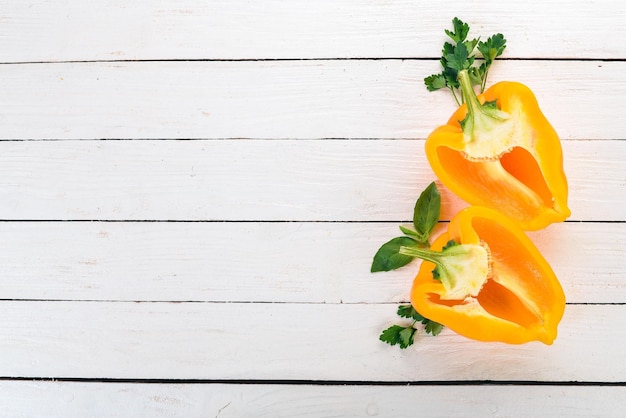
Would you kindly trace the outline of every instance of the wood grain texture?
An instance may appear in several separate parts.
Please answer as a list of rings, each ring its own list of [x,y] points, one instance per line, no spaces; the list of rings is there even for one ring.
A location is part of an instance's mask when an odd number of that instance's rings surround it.
[[[395,0],[382,2],[319,0],[313,5],[305,1],[268,0],[260,3],[243,0],[186,0],[165,2],[106,0],[85,2],[74,0],[57,3],[40,0],[25,2],[14,0],[4,2],[0,16],[0,62],[77,60],[196,59],[216,59],[388,57],[438,57],[444,38],[443,29],[450,27],[452,17],[456,14],[471,25],[474,36],[503,32],[509,42],[508,57],[542,58],[626,58],[626,49],[618,40],[626,37],[623,21],[626,16],[624,3],[607,0],[590,2],[552,1],[448,1],[444,8],[438,2]]]
[[[377,340],[383,329],[398,321],[395,304],[191,303],[75,302],[34,302],[6,301],[0,305],[3,326],[0,330],[0,368],[4,376],[75,378],[234,379],[373,381],[472,381],[477,380],[514,381],[543,381],[626,382],[626,365],[623,361],[622,341],[626,338],[626,305],[569,305],[559,328],[559,336],[553,346],[534,343],[517,346],[472,341],[445,330],[438,337],[425,336],[417,338],[412,348],[403,351]]]
[[[517,416],[523,411],[534,417],[547,417],[562,416],[566,412],[568,417],[620,417],[626,404],[626,387],[528,386],[500,386],[492,385],[470,386],[345,386],[234,384],[156,384],[45,382],[0,382],[0,407],[5,414],[14,418],[42,416],[49,418],[82,418],[87,414],[91,417],[101,417],[103,411],[116,411],[115,418],[131,418],[142,417],[161,418],[218,417],[222,418],[333,417],[393,416],[398,417],[426,416],[431,417]]]
[[[0,142],[0,165],[5,169],[0,181],[0,220],[159,220],[300,221],[397,221],[411,219],[416,197],[435,177],[425,158],[423,141],[371,140],[316,140],[262,141],[231,140],[225,141],[50,141]],[[626,146],[625,141],[563,141],[566,171],[570,186],[571,221],[624,221],[626,165],[622,164]],[[444,209],[442,219],[446,220],[466,205],[442,187]]]
[[[407,301],[412,280],[417,271],[418,262],[394,272],[370,274],[369,267],[373,256],[381,244],[400,234],[395,223],[124,223],[90,222],[67,223],[51,222],[22,223],[1,222],[0,227],[0,286],[4,299],[152,301],[334,303],[390,303]],[[626,303],[626,278],[617,272],[626,270],[626,224],[567,223],[529,234],[560,279],[569,303]]]
[[[8,0],[0,9],[0,417],[330,416],[621,416],[625,410],[626,274],[626,211],[626,137],[621,123],[626,95],[625,2],[451,0],[448,4],[413,0],[369,1],[201,0],[108,0],[52,2]],[[530,234],[563,283],[569,303],[554,346],[486,344],[467,340],[447,330],[435,338],[420,334],[414,346],[404,351],[378,341],[379,332],[396,321],[397,302],[406,300],[416,265],[388,274],[369,274],[370,260],[380,244],[398,233],[397,223],[410,219],[415,197],[434,177],[423,155],[424,140],[434,127],[445,122],[456,106],[448,92],[427,93],[422,78],[440,70],[438,58],[452,9],[479,34],[504,33],[509,41],[505,57],[490,71],[490,83],[508,79],[523,82],[536,92],[542,110],[562,137],[572,212],[570,221]],[[444,220],[466,205],[443,188]]]
[[[445,123],[456,108],[452,95],[444,91],[429,93],[423,85],[423,78],[440,70],[438,60],[295,61],[205,62],[145,62],[0,65],[0,139],[6,139],[209,138],[424,138],[437,126]],[[623,81],[626,62],[578,61],[502,61],[490,71],[490,81],[515,80],[526,84],[535,91],[543,111],[563,139],[624,139],[624,133],[619,123],[626,95],[626,85]]]

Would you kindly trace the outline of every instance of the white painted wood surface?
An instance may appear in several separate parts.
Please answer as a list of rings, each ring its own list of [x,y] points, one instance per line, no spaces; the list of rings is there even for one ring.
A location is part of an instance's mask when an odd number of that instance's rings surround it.
[[[374,274],[368,272],[372,256],[383,242],[398,234],[396,223],[236,222],[1,222],[0,235],[12,237],[0,249],[0,263],[5,273],[0,279],[5,299],[150,301],[344,303],[389,303],[407,300],[416,265],[411,265],[394,272]],[[569,223],[553,225],[549,229],[529,234],[560,278],[569,303],[619,303],[626,299],[626,283],[617,272],[625,265],[618,248],[626,242],[626,226],[621,223]]]
[[[0,30],[0,60],[10,62],[88,60],[182,59],[353,58],[391,58],[438,57],[440,45],[444,39],[442,28],[447,28],[456,12],[478,32],[486,34],[503,32],[513,47],[506,55],[513,57],[538,58],[626,58],[626,47],[618,40],[626,37],[623,6],[613,0],[597,0],[586,2],[559,0],[548,2],[538,0],[516,1],[448,1],[444,6],[437,2],[410,0],[363,1],[351,0],[319,0],[313,5],[305,0],[267,0],[260,2],[245,0],[184,0],[155,2],[148,0],[81,1],[66,0],[62,6],[43,0],[33,0],[26,2],[12,1],[3,3]]]
[[[146,416],[157,418],[176,417],[208,417],[255,418],[399,416],[403,417],[426,416],[430,417],[473,416],[518,416],[523,413],[535,417],[567,416],[572,417],[622,417],[623,411],[615,410],[615,400],[626,396],[624,387],[590,387],[506,386],[483,385],[479,386],[372,386],[268,385],[250,384],[246,385],[210,384],[138,384],[118,383],[114,384],[61,382],[0,382],[0,392],[14,398],[13,402],[0,402],[0,406],[7,416],[25,418],[27,410],[47,410],[46,418],[104,417],[103,411],[116,411],[117,418],[131,418]]]
[[[516,346],[494,343],[482,343],[462,338],[446,329],[437,337],[423,335],[409,351],[388,346],[378,341],[378,334],[395,320],[396,304],[238,303],[104,302],[8,301],[2,304],[1,316],[6,327],[0,331],[1,369],[9,375],[38,378],[153,379],[265,380],[422,382],[437,381],[470,382],[474,381],[621,382],[626,370],[626,363],[618,361],[623,355],[623,346],[614,342],[626,339],[626,308],[622,305],[570,305],[560,326],[558,339],[552,347],[537,342]]]
[[[0,417],[409,416],[620,416],[626,407],[626,365],[622,351],[626,340],[626,147],[622,121],[626,104],[625,4],[611,0],[538,2],[454,1],[442,4],[423,1],[212,1],[7,1],[0,6],[0,389]],[[445,330],[439,337],[421,336],[415,346],[403,351],[377,341],[379,332],[394,321],[397,303],[406,301],[416,265],[388,274],[369,274],[370,259],[380,244],[398,233],[397,224],[409,220],[416,195],[434,178],[423,154],[424,138],[454,110],[454,101],[445,92],[427,93],[421,80],[436,70],[444,29],[455,14],[469,22],[476,33],[504,32],[509,43],[504,57],[490,72],[490,82],[511,79],[528,84],[562,138],[572,212],[570,221],[530,234],[562,281],[569,303],[555,344],[512,346],[471,342]],[[465,204],[443,189],[444,220]]]
[[[433,121],[446,122],[456,107],[452,95],[444,92],[429,93],[423,85],[423,77],[440,71],[438,59],[426,60],[374,60],[246,61],[71,63],[3,65],[0,71],[3,110],[0,121],[3,127],[0,139],[100,139],[167,138],[180,139],[231,138],[310,139],[329,138],[424,138],[436,127]],[[564,139],[624,139],[624,133],[617,121],[624,115],[620,107],[605,105],[623,100],[623,62],[583,61],[499,61],[490,71],[490,80],[515,80],[526,84],[535,91],[543,111]],[[434,51],[439,51],[441,42],[437,39]]]
[[[95,417],[103,416],[101,410],[119,410],[118,418],[145,416],[158,418],[199,416],[214,417],[306,417],[421,416],[438,417],[465,416],[469,410],[477,416],[518,416],[523,410],[535,417],[547,417],[560,416],[565,411],[569,417],[621,417],[621,412],[614,409],[614,400],[626,395],[624,387],[584,388],[571,387],[559,388],[539,386],[484,386],[453,388],[446,386],[391,387],[369,386],[348,387],[269,385],[253,385],[237,386],[218,384],[179,385],[111,384],[84,384],[51,382],[1,382],[0,387],[1,392],[16,396],[14,403],[0,404],[12,417],[24,417],[23,410],[36,406],[49,409],[48,418],[71,418],[84,416],[86,411]],[[494,397],[496,389],[499,396]]]

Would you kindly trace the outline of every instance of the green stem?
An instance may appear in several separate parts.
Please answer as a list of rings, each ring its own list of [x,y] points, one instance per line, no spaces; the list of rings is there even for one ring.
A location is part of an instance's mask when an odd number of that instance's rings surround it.
[[[420,248],[413,247],[409,247],[401,246],[398,253],[431,262],[440,267],[442,266],[442,258],[446,257],[443,252]]]
[[[483,93],[486,87],[486,84],[488,75],[488,71],[489,67],[487,66],[485,70],[484,77],[483,75],[481,86],[481,93]]]
[[[401,246],[398,250],[400,254],[431,262],[436,265],[438,274],[437,278],[443,285],[446,291],[442,298],[447,299],[463,299],[469,296],[476,296],[490,275],[490,257],[488,247],[484,244],[457,244],[438,251],[416,247]]]
[[[469,74],[467,70],[461,70],[458,74],[458,79],[462,93],[463,102],[467,103],[468,112],[468,116],[472,117],[471,116],[479,114],[482,106],[473,88]]]
[[[493,130],[507,120],[511,115],[498,109],[494,102],[488,102],[481,104],[471,82],[469,74],[467,70],[461,70],[458,74],[458,79],[463,96],[464,101],[467,105],[467,115],[465,119],[460,122],[463,131],[466,144],[474,142],[478,140],[478,136]]]
[[[451,91],[454,98],[456,102],[459,107],[463,104],[462,103],[459,99],[456,93],[454,88],[453,87],[449,87],[450,91]]]

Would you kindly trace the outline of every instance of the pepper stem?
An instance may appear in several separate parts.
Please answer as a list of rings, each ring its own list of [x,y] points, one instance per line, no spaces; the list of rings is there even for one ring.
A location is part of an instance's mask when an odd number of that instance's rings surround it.
[[[461,70],[458,74],[458,80],[460,84],[463,100],[467,105],[467,116],[461,123],[466,142],[471,142],[477,139],[474,130],[485,132],[492,130],[498,124],[509,119],[509,114],[498,109],[494,102],[488,102],[481,104],[473,87],[468,70]]]
[[[468,110],[468,115],[477,115],[480,111],[482,106],[474,90],[469,74],[468,70],[461,70],[458,74],[458,80],[460,84],[462,95],[463,101],[467,104]]]
[[[441,299],[462,300],[468,297],[476,297],[491,274],[489,247],[484,243],[478,244],[461,244],[449,247],[441,251],[412,247],[401,246],[398,253],[431,262],[436,265],[439,273],[439,279],[447,292]]]

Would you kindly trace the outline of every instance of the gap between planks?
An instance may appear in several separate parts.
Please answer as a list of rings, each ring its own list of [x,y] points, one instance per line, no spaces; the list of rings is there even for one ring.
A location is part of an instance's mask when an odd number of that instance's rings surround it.
[[[363,380],[313,380],[291,379],[168,379],[124,378],[97,378],[63,377],[11,376],[0,376],[0,382],[30,382],[91,383],[122,384],[170,385],[215,385],[219,384],[232,385],[277,385],[306,386],[377,386],[381,387],[392,386],[518,386],[522,387],[529,386],[552,386],[575,387],[604,386],[611,387],[626,387],[626,381],[621,382],[601,381],[561,381],[515,380],[399,380],[395,381]]]
[[[179,62],[205,62],[209,63],[230,62],[295,62],[318,61],[322,62],[327,61],[433,61],[440,60],[440,57],[414,57],[409,56],[405,57],[322,57],[300,58],[290,58],[288,57],[276,58],[265,57],[261,58],[233,58],[229,59],[223,58],[165,59],[113,59],[71,60],[29,61],[10,61],[0,62],[0,65],[20,65],[73,64],[120,63],[156,63]],[[507,61],[517,61],[522,62],[526,61],[541,62],[626,62],[626,58],[599,57],[587,58],[583,57],[579,58],[567,57],[560,58],[534,57],[498,57],[498,62]],[[475,61],[480,62],[480,57]]]

